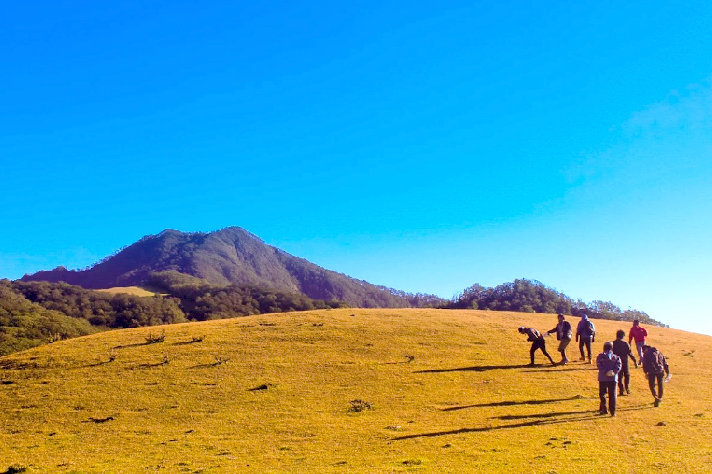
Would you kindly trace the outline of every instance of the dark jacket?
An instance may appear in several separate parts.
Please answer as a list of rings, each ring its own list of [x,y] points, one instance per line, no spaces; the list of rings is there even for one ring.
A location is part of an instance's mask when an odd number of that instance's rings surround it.
[[[649,375],[654,374],[659,375],[663,373],[669,374],[670,372],[666,359],[660,351],[653,347],[649,347],[645,352],[643,359],[643,369],[645,373]]]
[[[559,323],[558,323],[556,327],[548,331],[547,333],[551,333],[556,332],[557,336],[557,340],[566,339],[571,339],[572,333],[572,329],[571,324],[565,320]]]
[[[579,322],[577,326],[576,335],[576,340],[578,341],[580,337],[583,340],[590,340],[592,343],[595,339],[595,328],[593,324],[587,317],[583,317]]]
[[[539,331],[533,328],[523,328],[524,332],[528,337],[528,341],[534,342],[535,341],[539,340],[543,340],[543,336],[539,333]]]
[[[635,357],[633,355],[632,350],[630,346],[627,342],[622,339],[616,339],[613,343],[613,353],[620,357],[622,361],[624,370],[628,368],[628,357],[635,363],[636,363]]]
[[[622,367],[621,358],[612,352],[606,353],[600,353],[597,357],[596,362],[598,369],[598,382],[618,382],[618,374]],[[613,377],[606,375],[607,372],[612,370],[614,373]]]

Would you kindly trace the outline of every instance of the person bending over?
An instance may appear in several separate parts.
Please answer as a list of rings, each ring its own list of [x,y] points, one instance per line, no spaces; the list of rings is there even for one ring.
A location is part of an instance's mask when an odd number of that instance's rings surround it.
[[[533,366],[534,364],[534,355],[537,350],[541,349],[542,353],[548,358],[552,365],[556,364],[546,350],[545,342],[544,337],[540,334],[538,330],[531,328],[519,327],[517,331],[528,336],[527,340],[532,342],[530,350],[530,365]]]

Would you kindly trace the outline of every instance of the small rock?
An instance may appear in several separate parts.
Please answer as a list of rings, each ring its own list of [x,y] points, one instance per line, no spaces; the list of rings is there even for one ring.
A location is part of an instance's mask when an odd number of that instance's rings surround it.
[[[667,426],[667,425],[664,421],[662,421],[658,423],[657,422],[656,426]]]

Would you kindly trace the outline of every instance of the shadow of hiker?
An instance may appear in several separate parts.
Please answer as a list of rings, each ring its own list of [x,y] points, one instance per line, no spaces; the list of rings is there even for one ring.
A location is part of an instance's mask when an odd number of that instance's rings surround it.
[[[605,419],[609,417],[602,417],[599,415],[592,415],[597,411],[589,411],[579,412],[582,416],[560,419],[548,419],[558,415],[550,414],[531,415],[528,417],[535,417],[540,416],[542,419],[506,425],[479,427],[475,428],[462,428],[454,430],[426,433],[407,435],[392,438],[393,441],[443,436],[461,434],[493,431],[507,429],[513,429],[525,427],[550,425]],[[622,408],[616,411],[629,411],[647,409],[652,408],[652,405],[640,405],[631,407]],[[570,412],[575,414],[576,412]]]
[[[594,366],[590,366],[586,367],[579,367],[557,368],[553,368],[534,370],[536,369],[530,370],[525,370],[521,372],[556,372],[573,371],[596,370],[598,369]]]
[[[522,405],[536,405],[554,403],[576,400],[586,399],[587,398],[580,395],[574,395],[576,396],[565,398],[548,399],[538,400],[510,401],[495,402],[451,407],[442,409],[441,411],[455,411],[469,408],[488,407],[496,407]]]
[[[525,415],[503,415],[489,418],[491,419],[510,420],[514,420],[532,418],[549,418],[557,416],[577,415],[590,414],[596,414],[599,410],[585,410],[581,411],[555,412],[535,414]]]
[[[532,367],[527,364],[519,364],[517,365],[501,365],[497,366],[493,365],[489,366],[476,366],[459,368],[445,369],[436,369],[420,370],[412,373],[443,373],[447,372],[468,371],[480,372],[494,370],[518,369]]]
[[[592,420],[599,418],[598,416],[581,416],[583,417],[572,418],[561,420],[538,420],[506,425],[481,427],[475,428],[463,428],[454,430],[446,431],[406,435],[392,438],[393,441],[421,438],[435,437],[459,434],[482,432],[486,432],[507,429],[511,429],[534,426],[565,423]]]

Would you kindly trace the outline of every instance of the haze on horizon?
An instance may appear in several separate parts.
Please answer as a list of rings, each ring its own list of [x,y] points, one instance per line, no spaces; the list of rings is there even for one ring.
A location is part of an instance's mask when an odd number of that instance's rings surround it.
[[[584,2],[546,7],[525,2],[364,2],[343,6],[321,1],[298,5],[238,2],[123,2],[115,4],[38,2],[8,5],[0,21],[4,47],[0,53],[0,162],[2,166],[0,194],[0,278],[14,279],[41,269],[84,267],[145,235],[171,228],[183,231],[210,231],[233,225],[243,227],[272,245],[324,267],[376,284],[449,297],[474,283],[491,286],[518,278],[536,279],[574,298],[607,300],[643,311],[673,327],[712,334],[712,311],[707,301],[712,276],[712,5],[701,1],[675,5],[664,2]]]

